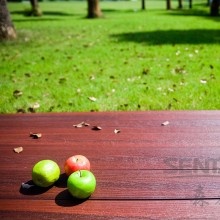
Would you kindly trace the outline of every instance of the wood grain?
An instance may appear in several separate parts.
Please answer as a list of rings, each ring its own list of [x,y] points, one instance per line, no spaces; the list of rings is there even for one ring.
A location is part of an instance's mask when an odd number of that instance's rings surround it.
[[[106,200],[98,201],[89,200],[81,203],[77,201],[66,201],[57,200],[59,201],[47,200],[33,200],[30,204],[30,200],[0,200],[1,213],[4,219],[12,219],[9,217],[20,216],[17,219],[68,219],[210,219],[215,220],[219,219],[219,200],[207,200],[203,201],[195,200],[180,200],[174,201],[170,200],[162,201],[144,201],[140,200],[136,201],[110,201]]]
[[[0,172],[1,176],[0,191],[0,215],[5,219],[71,219],[128,219],[218,219],[220,200],[220,111],[150,111],[148,112],[125,112],[67,113],[10,114],[0,115]],[[82,154],[88,157],[92,166],[92,171],[97,179],[97,188],[94,194],[86,201],[75,201],[69,194],[66,188],[66,178],[63,167],[65,160],[75,154]],[[48,189],[41,189],[37,187],[27,190],[21,189],[21,183],[26,182],[31,183],[31,170],[34,164],[43,159],[51,159],[57,162],[61,169],[61,178],[54,186]],[[89,127],[76,128],[72,126],[83,121],[90,123]],[[29,136],[30,132],[37,132],[42,133],[42,138],[34,139]],[[13,151],[14,147],[23,146],[24,151],[18,154]],[[92,130],[92,126],[99,126],[103,129],[99,131]],[[165,126],[160,125],[165,121],[169,121],[169,125]],[[120,129],[121,133],[115,134],[113,129]]]

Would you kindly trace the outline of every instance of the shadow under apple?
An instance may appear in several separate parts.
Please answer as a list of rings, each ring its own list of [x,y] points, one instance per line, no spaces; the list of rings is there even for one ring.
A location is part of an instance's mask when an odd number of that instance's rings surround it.
[[[21,184],[19,191],[21,194],[26,195],[37,195],[42,194],[46,192],[51,188],[53,187],[53,185],[48,187],[42,187],[36,186],[32,180],[30,180],[26,182]]]
[[[79,199],[72,197],[67,188],[66,190],[65,190],[61,192],[55,197],[55,201],[57,205],[65,207],[69,207],[79,205],[86,201],[87,200],[88,200],[88,198],[86,199]]]
[[[57,181],[56,180],[55,186],[59,188],[67,188],[67,183],[68,175],[67,177],[66,173],[62,173]]]

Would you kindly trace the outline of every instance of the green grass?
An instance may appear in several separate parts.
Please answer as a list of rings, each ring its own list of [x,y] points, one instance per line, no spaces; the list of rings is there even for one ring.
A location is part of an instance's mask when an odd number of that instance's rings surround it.
[[[17,40],[0,43],[0,113],[14,113],[20,110],[28,112],[30,107],[37,102],[40,106],[36,112],[108,111],[153,110],[164,110],[169,109],[173,110],[186,109],[192,110],[207,109],[220,109],[219,95],[220,91],[220,31],[219,26],[220,18],[209,17],[209,9],[201,5],[206,1],[196,1],[193,10],[188,10],[186,5],[182,11],[178,10],[165,11],[165,1],[146,1],[147,11],[138,10],[141,5],[139,1],[125,2],[101,2],[101,7],[105,16],[104,19],[86,20],[86,2],[44,2],[39,4],[45,15],[39,18],[24,16],[24,12],[30,8],[29,3],[10,3],[9,8],[18,36]],[[23,95],[16,97],[12,94],[16,90],[21,91]],[[96,97],[96,101],[92,102],[88,97]]]

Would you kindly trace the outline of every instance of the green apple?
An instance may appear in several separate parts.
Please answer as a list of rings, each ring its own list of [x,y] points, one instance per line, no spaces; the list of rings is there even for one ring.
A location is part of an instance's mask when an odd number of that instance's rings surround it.
[[[59,179],[60,173],[60,169],[56,162],[55,162],[51,160],[42,160],[35,164],[32,170],[32,179],[34,183],[38,186],[43,187],[48,187],[52,185]]]
[[[92,172],[91,172],[87,170],[78,170],[70,175],[67,181],[67,187],[69,191],[72,196],[79,199],[83,199],[87,198],[95,191],[96,185],[96,179]]]

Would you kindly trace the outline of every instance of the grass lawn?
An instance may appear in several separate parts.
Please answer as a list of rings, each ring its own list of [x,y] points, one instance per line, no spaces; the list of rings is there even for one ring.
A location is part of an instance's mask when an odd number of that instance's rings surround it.
[[[101,2],[101,7],[105,17],[101,19],[89,20],[85,18],[87,6],[86,1],[80,2],[43,2],[39,4],[44,13],[43,17],[25,17],[24,12],[30,8],[29,2],[17,3],[10,3],[9,7],[14,24],[17,30],[18,38],[14,41],[0,43],[0,113],[31,112],[29,111],[44,112],[103,111],[112,111],[184,109],[190,110],[211,109],[220,109],[220,17],[214,18],[209,16],[209,9],[203,5],[206,1],[196,0],[192,10],[188,9],[186,4],[184,10],[165,11],[165,0],[146,0],[147,11],[140,11],[141,1],[110,1]],[[173,7],[176,8],[177,1],[173,1]]]

